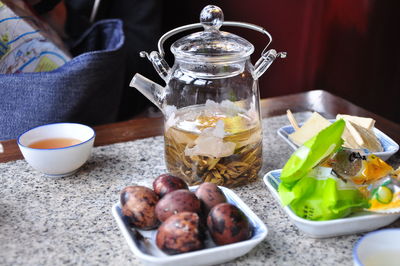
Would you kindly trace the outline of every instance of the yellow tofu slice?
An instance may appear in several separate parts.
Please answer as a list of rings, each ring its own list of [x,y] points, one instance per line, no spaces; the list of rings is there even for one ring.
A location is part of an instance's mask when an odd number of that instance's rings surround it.
[[[349,121],[360,126],[369,130],[372,130],[370,129],[374,128],[375,122],[375,120],[371,118],[361,117],[348,115],[338,114],[336,117],[337,120],[343,118],[346,122]]]
[[[362,147],[358,144],[353,136],[350,132],[348,128],[348,122],[346,122],[346,126],[344,130],[342,135],[342,139],[344,140],[343,146],[347,148],[354,149],[362,149]]]
[[[375,120],[371,118],[360,117],[356,116],[338,114],[336,118],[338,119],[343,118],[346,122],[346,127],[342,137],[345,142],[343,146],[354,149],[367,149],[372,152],[378,152],[383,150],[383,149],[373,130],[375,124]]]
[[[383,149],[380,143],[372,129],[368,129],[350,121],[346,121],[346,127],[355,141],[359,147],[359,148],[363,148],[367,149],[371,152],[379,152],[383,151]],[[345,137],[344,135],[343,138]]]
[[[375,119],[346,115],[339,115],[335,118],[340,119],[344,119],[347,124],[342,136],[344,142],[343,146],[352,149],[367,149],[371,152],[378,152],[383,151],[383,149],[373,130],[374,129]],[[315,111],[312,115],[304,124],[300,129],[289,135],[289,137],[296,145],[301,146],[308,140],[313,137],[319,132],[331,124],[329,121],[316,112]]]
[[[310,118],[306,121],[300,129],[289,135],[289,139],[291,139],[295,144],[299,146],[303,145],[306,141],[313,137],[319,132],[323,129],[329,126],[331,123],[326,119],[316,112],[314,112]]]

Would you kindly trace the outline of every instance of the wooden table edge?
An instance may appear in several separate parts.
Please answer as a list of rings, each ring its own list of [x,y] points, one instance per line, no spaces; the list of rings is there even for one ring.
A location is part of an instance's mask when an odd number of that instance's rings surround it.
[[[339,113],[370,117],[376,120],[376,127],[399,143],[400,141],[400,125],[378,115],[364,109],[342,98],[322,90],[314,90],[300,93],[261,99],[261,112],[262,118],[265,118],[285,114],[287,109],[291,109],[292,112],[317,111],[327,118],[334,118],[334,114]],[[97,126],[93,127],[96,132],[95,146],[101,146],[151,137],[163,135],[163,117],[157,117],[155,118],[135,118],[130,120]],[[0,153],[0,163],[21,159],[23,158],[15,139],[12,140],[0,141],[4,149],[4,153]]]

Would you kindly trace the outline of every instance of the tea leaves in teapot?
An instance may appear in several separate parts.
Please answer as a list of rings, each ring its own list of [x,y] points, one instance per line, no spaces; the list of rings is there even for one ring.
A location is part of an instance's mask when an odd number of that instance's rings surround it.
[[[172,174],[182,178],[191,185],[196,185],[205,182],[210,182],[221,185],[232,187],[243,185],[256,180],[262,163],[262,152],[261,129],[259,123],[252,123],[251,119],[242,114],[234,116],[200,116],[195,121],[197,129],[202,129],[202,131],[191,131],[179,127],[179,123],[176,125],[168,128],[165,134],[165,155],[168,169]],[[186,126],[189,121],[185,121]]]

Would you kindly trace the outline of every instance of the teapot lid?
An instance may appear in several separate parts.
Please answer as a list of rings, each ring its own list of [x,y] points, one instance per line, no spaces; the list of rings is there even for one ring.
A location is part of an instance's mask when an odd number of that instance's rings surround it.
[[[220,61],[241,60],[252,54],[254,50],[254,46],[248,41],[234,34],[218,30],[223,25],[224,17],[222,10],[218,7],[213,5],[208,5],[201,11],[200,18],[200,24],[204,27],[204,31],[193,33],[178,40],[172,44],[171,51],[175,56],[177,58],[181,60],[216,62]]]

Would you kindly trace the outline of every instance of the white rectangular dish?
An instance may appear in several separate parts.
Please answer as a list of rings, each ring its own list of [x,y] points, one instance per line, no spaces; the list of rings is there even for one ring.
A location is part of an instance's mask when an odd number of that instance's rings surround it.
[[[126,221],[121,212],[121,207],[120,203],[116,203],[112,208],[112,213],[117,223],[131,250],[140,261],[145,265],[170,265],[174,266],[183,265],[209,265],[221,263],[229,261],[246,254],[266,237],[268,232],[267,228],[263,222],[254,213],[232,190],[224,187],[220,187],[227,198],[228,202],[238,207],[248,218],[253,230],[252,237],[246,241],[220,246],[216,246],[207,234],[207,238],[205,243],[206,248],[201,250],[175,255],[168,255],[164,253],[156,246],[155,241],[157,230],[137,230],[149,241],[144,241],[139,238],[132,228]],[[195,191],[198,186],[190,187],[190,191]]]
[[[399,146],[395,141],[378,129],[374,127],[374,132],[381,144],[383,148],[383,152],[376,152],[372,153],[374,154],[380,158],[385,161],[388,159],[399,150]],[[295,150],[299,147],[294,142],[293,143],[289,137],[290,133],[291,134],[295,131],[293,127],[291,125],[287,125],[287,126],[282,127],[277,130],[278,135],[289,144],[291,148]],[[369,154],[369,150],[363,150],[364,153]],[[331,120],[329,121],[333,122],[336,120]]]
[[[366,212],[355,213],[345,218],[323,221],[313,221],[304,219],[298,216],[287,206],[283,208],[291,221],[303,232],[313,238],[324,238],[344,235],[370,231],[383,227],[390,224],[399,218],[400,214],[377,214]],[[273,170],[264,175],[263,180],[269,190],[277,201],[280,202],[279,194],[277,190],[280,182],[280,178],[281,170]]]

